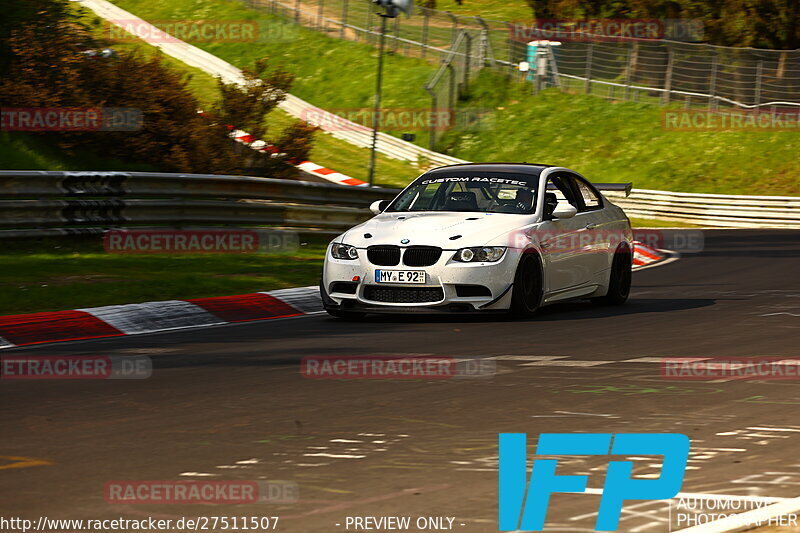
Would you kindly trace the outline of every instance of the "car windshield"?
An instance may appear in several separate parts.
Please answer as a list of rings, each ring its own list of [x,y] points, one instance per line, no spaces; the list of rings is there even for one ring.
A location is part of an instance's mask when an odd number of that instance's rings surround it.
[[[385,211],[397,212],[441,211],[495,213],[528,214],[534,212],[536,205],[536,187],[535,178],[510,174],[485,174],[481,175],[422,177],[400,194]]]

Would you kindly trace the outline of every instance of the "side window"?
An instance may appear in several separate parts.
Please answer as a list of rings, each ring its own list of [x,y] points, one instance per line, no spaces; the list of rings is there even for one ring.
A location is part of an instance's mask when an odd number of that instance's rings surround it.
[[[576,194],[573,188],[572,180],[569,176],[563,175],[557,175],[550,178],[546,193],[553,193],[559,202],[563,202],[566,201],[578,209],[581,207]]]
[[[597,194],[587,183],[580,179],[575,179],[574,182],[576,185],[582,200],[584,211],[589,211],[602,208],[602,202]]]
[[[566,202],[570,204],[580,211],[582,207],[573,184],[571,177],[563,174],[551,176],[548,181],[545,197],[545,217],[549,216],[553,211],[558,203]]]

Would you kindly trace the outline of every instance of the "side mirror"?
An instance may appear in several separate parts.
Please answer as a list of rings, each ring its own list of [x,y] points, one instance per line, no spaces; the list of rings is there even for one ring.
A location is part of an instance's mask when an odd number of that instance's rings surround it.
[[[555,208],[552,214],[553,218],[558,219],[567,219],[575,217],[577,213],[577,209],[572,205],[568,203],[560,204]]]
[[[377,215],[381,213],[387,209],[390,203],[388,200],[379,200],[372,203],[369,208],[372,213]]]

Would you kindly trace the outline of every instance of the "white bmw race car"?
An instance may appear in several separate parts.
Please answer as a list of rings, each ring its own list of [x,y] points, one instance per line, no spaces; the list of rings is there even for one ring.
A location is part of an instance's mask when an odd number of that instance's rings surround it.
[[[337,236],[328,247],[320,289],[325,309],[333,316],[355,318],[370,313],[433,311],[505,311],[521,317],[533,314],[540,306],[570,299],[591,299],[597,303],[624,304],[630,291],[633,248],[631,227],[627,216],[578,173],[565,168],[539,165],[494,163],[454,165],[428,171],[403,190],[393,201],[376,201],[370,208],[377,216]]]

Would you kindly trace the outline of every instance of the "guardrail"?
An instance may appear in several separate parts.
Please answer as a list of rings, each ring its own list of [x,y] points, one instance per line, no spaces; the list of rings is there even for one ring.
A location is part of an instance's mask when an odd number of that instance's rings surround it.
[[[753,228],[781,228],[800,229],[800,197],[782,196],[755,196],[708,194],[672,192],[642,189],[633,189],[629,197],[613,192],[605,192],[610,200],[624,209],[630,217],[665,220],[696,224],[701,226]]]
[[[290,180],[239,176],[137,172],[114,172],[92,171],[69,172],[53,171],[0,171],[0,198],[87,197],[126,197],[131,198],[177,196],[196,198],[208,197],[238,199],[246,198],[251,199],[285,200],[303,203],[343,205],[353,207],[367,207],[374,201],[393,197],[398,190],[382,188],[360,188]]]
[[[329,184],[237,176],[127,172],[0,171],[0,236],[59,235],[73,233],[100,233],[106,229],[128,226],[161,226],[179,227],[201,225],[275,226],[310,233],[338,233],[369,218],[368,207],[373,201],[391,199],[398,193],[397,189],[352,187]],[[678,193],[633,189],[629,183],[606,183],[594,185],[632,217],[653,218],[724,227],[800,228],[800,197],[746,196]]]
[[[309,233],[339,233],[371,217],[367,208],[373,201],[393,198],[398,193],[395,189],[361,188],[287,180],[232,176],[130,172],[86,172],[0,171],[0,236],[12,237],[99,233],[106,229],[127,226],[165,226],[176,227],[204,225],[276,226]]]

